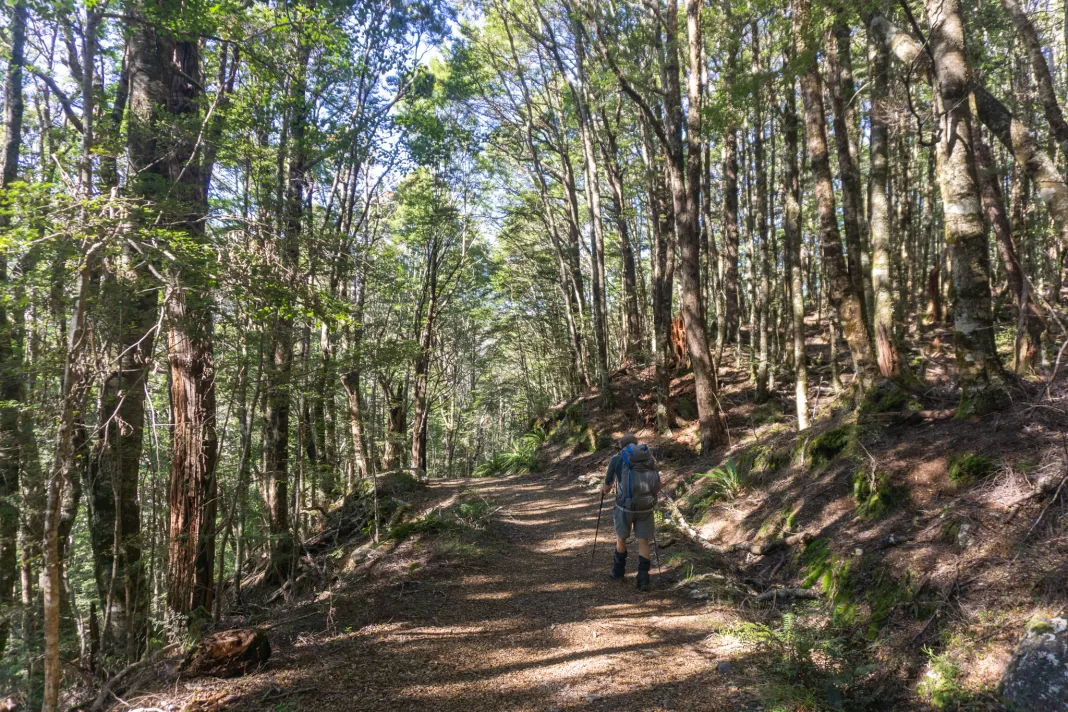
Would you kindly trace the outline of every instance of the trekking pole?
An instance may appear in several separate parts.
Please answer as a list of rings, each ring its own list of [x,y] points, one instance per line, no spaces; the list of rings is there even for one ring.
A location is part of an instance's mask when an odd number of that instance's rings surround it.
[[[595,529],[595,537],[591,554],[591,562],[594,561],[596,546],[603,507],[603,503],[605,495],[603,489],[602,492],[598,512],[597,523]]]

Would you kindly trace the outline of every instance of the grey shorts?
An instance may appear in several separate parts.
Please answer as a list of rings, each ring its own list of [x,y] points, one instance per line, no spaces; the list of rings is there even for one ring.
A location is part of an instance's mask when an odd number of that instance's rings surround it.
[[[655,523],[653,511],[641,512],[632,512],[626,511],[617,505],[614,510],[614,524],[617,537],[625,540],[629,538],[632,528],[636,539],[653,540]]]

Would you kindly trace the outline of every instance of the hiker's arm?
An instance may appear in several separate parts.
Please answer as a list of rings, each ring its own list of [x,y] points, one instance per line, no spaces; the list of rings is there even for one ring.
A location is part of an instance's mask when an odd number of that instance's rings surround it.
[[[610,493],[613,487],[615,478],[615,473],[613,469],[613,465],[615,462],[615,458],[611,459],[609,464],[603,485],[601,489],[602,495],[606,495]]]

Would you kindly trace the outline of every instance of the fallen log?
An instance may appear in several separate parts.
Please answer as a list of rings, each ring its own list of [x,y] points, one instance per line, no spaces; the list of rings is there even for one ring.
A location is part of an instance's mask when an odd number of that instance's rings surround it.
[[[716,545],[706,539],[694,528],[688,523],[682,514],[675,500],[665,495],[664,500],[672,516],[672,523],[678,531],[684,535],[691,542],[704,550],[713,552],[721,555],[728,552],[729,548]]]
[[[800,588],[781,588],[767,591],[757,596],[755,601],[762,602],[770,601],[775,602],[780,599],[786,600],[797,599],[817,600],[823,597],[819,590]]]
[[[270,658],[271,648],[268,638],[262,630],[254,629],[236,629],[213,634],[202,639],[197,646],[186,658],[179,667],[179,671],[192,675],[205,675],[222,678],[227,678],[240,676],[258,668]]]

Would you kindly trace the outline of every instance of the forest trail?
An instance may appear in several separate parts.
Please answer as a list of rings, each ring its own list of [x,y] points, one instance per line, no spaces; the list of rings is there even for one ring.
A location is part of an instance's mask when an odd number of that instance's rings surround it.
[[[271,636],[276,652],[266,670],[237,681],[191,681],[187,684],[212,686],[182,700],[189,710],[516,710],[546,712],[553,710],[740,710],[760,708],[730,668],[716,666],[729,659],[729,651],[715,648],[715,630],[734,618],[729,612],[680,595],[654,571],[654,590],[643,594],[634,589],[635,556],[632,552],[625,584],[607,579],[611,547],[611,511],[606,502],[595,561],[591,562],[597,494],[561,475],[530,474],[495,479],[432,483],[431,492],[439,502],[474,492],[497,507],[483,556],[443,568],[383,563],[374,575],[382,594],[369,621],[348,631],[343,627],[346,607],[338,604],[336,633],[323,632],[322,619],[315,614],[291,626],[278,626]]]

